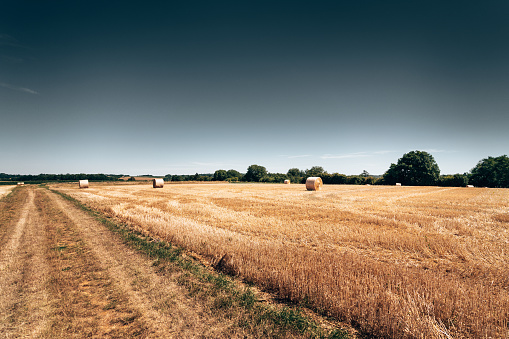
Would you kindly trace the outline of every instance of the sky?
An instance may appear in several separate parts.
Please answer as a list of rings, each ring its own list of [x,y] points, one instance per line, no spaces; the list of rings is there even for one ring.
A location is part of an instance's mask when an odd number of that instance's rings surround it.
[[[218,169],[245,171],[252,164],[264,165],[269,172],[285,173],[291,168],[306,169],[321,165],[328,173],[359,174],[364,170],[372,174],[382,174],[408,151],[419,150],[432,153],[443,174],[465,173],[485,157],[509,154],[509,1],[320,1],[170,1],[0,1],[0,172],[15,174],[66,173],[109,173],[136,175],[212,173]]]

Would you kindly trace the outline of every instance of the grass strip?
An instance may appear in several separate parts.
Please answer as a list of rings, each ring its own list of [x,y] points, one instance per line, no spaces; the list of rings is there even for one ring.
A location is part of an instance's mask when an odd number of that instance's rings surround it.
[[[326,330],[303,313],[300,309],[286,306],[276,307],[259,302],[250,287],[242,288],[238,287],[229,276],[222,273],[211,272],[207,270],[200,264],[189,258],[182,255],[184,250],[167,242],[160,241],[130,229],[127,225],[120,225],[101,213],[90,208],[71,196],[56,190],[49,190],[54,193],[73,203],[77,207],[89,214],[104,225],[111,231],[119,235],[126,244],[154,259],[154,266],[164,266],[165,261],[175,264],[187,273],[180,278],[180,284],[187,287],[191,295],[195,289],[203,294],[203,284],[211,286],[205,292],[215,296],[214,309],[223,310],[238,307],[244,310],[248,318],[240,326],[251,326],[263,323],[270,323],[279,330],[270,336],[287,337],[287,330],[299,336],[310,338],[328,338],[332,339],[351,338],[346,330],[338,329]],[[198,288],[190,277],[193,277],[202,283]],[[41,184],[41,187],[50,189],[46,186]]]

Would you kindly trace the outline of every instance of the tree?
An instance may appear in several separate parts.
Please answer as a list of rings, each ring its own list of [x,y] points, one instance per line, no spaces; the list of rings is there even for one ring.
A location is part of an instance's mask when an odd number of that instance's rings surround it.
[[[303,171],[302,171],[297,168],[292,168],[288,170],[287,175],[290,177],[299,177],[304,176],[304,175]]]
[[[436,184],[439,178],[440,171],[438,166],[432,155],[424,151],[412,151],[405,154],[399,159],[397,164],[391,164],[390,168],[384,173],[384,182],[387,184],[394,184],[398,182],[404,185],[410,185],[423,186]]]
[[[244,177],[244,181],[250,181],[259,182],[263,177],[267,175],[267,171],[265,167],[254,164],[254,165],[249,166],[246,173]]]
[[[481,160],[471,171],[469,182],[475,186],[488,187],[502,187],[509,188],[509,159],[507,155],[503,155],[498,157],[489,157]]]
[[[366,171],[366,170],[362,170],[364,171],[359,175],[362,177],[368,177],[370,176],[369,172]]]
[[[439,182],[439,186],[450,187],[463,187],[467,186],[469,182],[468,175],[466,174],[455,174],[453,175],[444,175],[440,176]]]
[[[213,180],[216,181],[222,181],[226,180],[227,176],[227,172],[224,170],[216,170],[213,176]]]
[[[305,173],[307,177],[319,177],[323,175],[323,174],[327,172],[320,166],[314,166],[310,169],[307,169]]]
[[[238,182],[242,177],[242,174],[239,172],[233,169],[231,169],[226,172],[227,174],[227,178],[230,179],[236,178]]]

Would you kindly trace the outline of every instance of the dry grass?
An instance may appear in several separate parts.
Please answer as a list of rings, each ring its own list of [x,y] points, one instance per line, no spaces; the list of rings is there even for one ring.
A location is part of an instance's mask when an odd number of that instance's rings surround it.
[[[4,185],[0,186],[0,198],[1,198],[6,195],[15,187],[17,186],[9,186],[11,185],[3,186]]]
[[[138,230],[186,247],[227,270],[291,300],[302,302],[326,314],[351,323],[363,331],[378,336],[424,338],[473,337],[507,337],[509,314],[509,190],[424,187],[326,186],[320,192],[306,192],[304,185],[202,184],[175,184],[156,191],[149,186],[100,185],[84,192],[67,185],[59,185],[58,189],[97,209],[119,218]]]

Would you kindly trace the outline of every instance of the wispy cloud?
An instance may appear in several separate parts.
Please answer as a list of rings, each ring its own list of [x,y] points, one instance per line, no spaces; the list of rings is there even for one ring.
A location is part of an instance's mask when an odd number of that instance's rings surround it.
[[[353,158],[368,157],[373,155],[365,152],[356,152],[358,153],[341,154],[337,155],[329,154],[325,154],[320,157],[320,158],[325,159],[340,159]]]
[[[39,94],[39,93],[31,89],[23,87],[17,86],[10,84],[0,82],[0,86],[6,88],[13,90],[31,94]]]
[[[1,33],[0,34],[0,46],[8,46],[25,48],[26,49],[27,47],[19,43],[19,41],[15,38],[7,34]]]
[[[305,154],[303,155],[281,155],[281,157],[285,157],[289,159],[299,158],[310,157],[313,155]]]
[[[24,61],[24,59],[18,57],[14,57],[6,55],[0,55],[0,59],[3,61],[10,63],[17,63],[15,64],[23,63]]]
[[[232,166],[232,164],[220,162],[192,162],[192,165],[198,166],[211,167],[221,167]]]
[[[383,151],[378,151],[372,153],[374,154],[378,154],[376,155],[382,154],[395,153],[399,151],[389,150],[381,150]]]
[[[421,151],[424,151],[430,153],[453,153],[456,151],[450,150],[433,149],[424,149]]]
[[[395,153],[399,151],[389,150],[380,150],[382,151],[364,152],[347,153],[343,154],[325,154],[321,156],[320,157],[320,158],[325,159],[342,159],[361,158],[372,157],[391,153]]]
[[[17,41],[16,39],[11,36],[7,34],[0,33],[0,45],[7,45],[9,46],[16,45]]]

